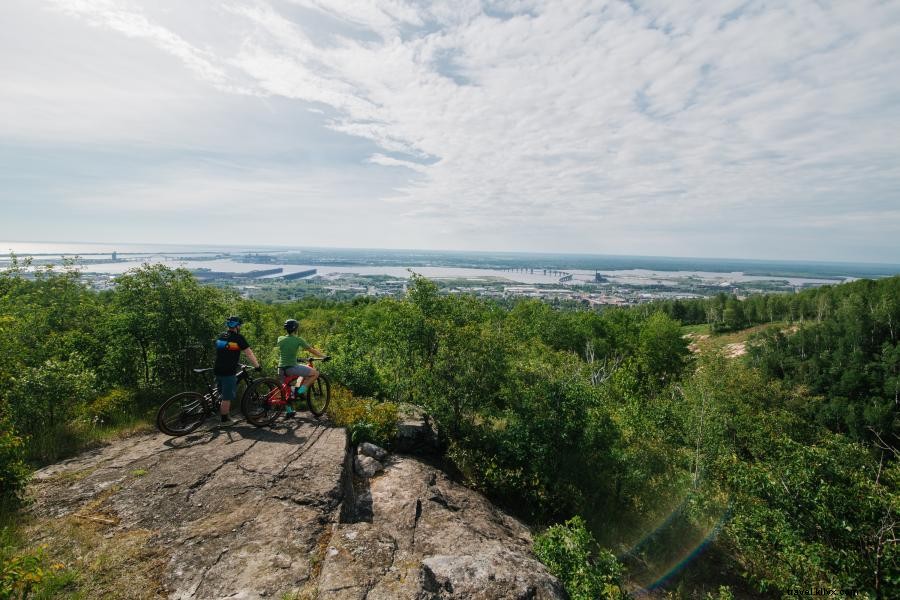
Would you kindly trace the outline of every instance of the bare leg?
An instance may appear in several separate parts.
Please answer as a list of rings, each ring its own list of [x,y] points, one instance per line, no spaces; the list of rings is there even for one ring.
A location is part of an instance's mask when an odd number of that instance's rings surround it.
[[[312,374],[308,376],[301,379],[300,382],[300,386],[306,386],[308,390],[311,385],[315,382],[319,375],[318,371],[312,368]]]
[[[229,400],[223,400],[220,405],[220,414],[223,415],[229,415],[230,411],[230,407],[231,401]]]

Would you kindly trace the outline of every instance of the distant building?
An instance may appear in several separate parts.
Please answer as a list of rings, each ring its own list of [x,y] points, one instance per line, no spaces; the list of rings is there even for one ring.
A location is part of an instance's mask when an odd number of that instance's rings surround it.
[[[114,251],[112,253],[112,261],[115,262],[117,261],[117,253],[118,252]]]

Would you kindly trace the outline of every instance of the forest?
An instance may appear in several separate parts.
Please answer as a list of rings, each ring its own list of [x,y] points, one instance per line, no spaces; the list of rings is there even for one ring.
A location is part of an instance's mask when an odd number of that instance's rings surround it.
[[[316,298],[268,305],[197,283],[187,271],[147,265],[119,277],[115,289],[96,293],[81,283],[77,270],[43,267],[31,272],[16,262],[0,273],[0,465],[3,516],[0,522],[0,596],[15,593],[30,572],[38,589],[48,561],[14,534],[28,497],[24,490],[30,471],[113,436],[145,427],[149,416],[170,393],[197,386],[189,369],[212,364],[213,340],[227,314],[240,314],[246,324],[242,330],[271,374],[275,366],[274,343],[286,318],[299,319],[303,337],[332,356],[327,373],[362,403],[423,406],[438,424],[448,471],[539,531],[534,552],[558,575],[573,598],[622,597],[632,589],[661,587],[674,597],[688,597],[699,588],[720,599],[736,593],[777,596],[818,588],[883,598],[900,597],[900,559],[897,548],[900,468],[900,277],[861,281],[791,294],[665,302],[608,310],[562,309],[528,299],[505,305],[464,295],[443,295],[432,281],[414,276],[406,298],[333,302]],[[717,351],[690,353],[683,325],[708,324],[711,334],[767,324],[748,340],[745,357],[729,358]],[[361,411],[349,426],[356,436],[387,444],[378,416],[395,412]]]

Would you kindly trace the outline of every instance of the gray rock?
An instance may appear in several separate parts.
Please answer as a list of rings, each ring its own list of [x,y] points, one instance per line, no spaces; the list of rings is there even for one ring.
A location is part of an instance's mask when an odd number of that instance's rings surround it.
[[[452,482],[441,472],[410,457],[396,457],[385,474],[371,481],[364,493],[356,492],[358,501],[371,504],[367,518],[358,522],[338,524],[323,562],[319,590],[319,599],[411,600],[447,598],[504,599],[560,599],[566,597],[561,585],[531,553],[531,535],[524,525],[493,507],[483,496]],[[348,511],[348,514],[363,514],[367,511]]]
[[[344,430],[299,420],[265,430],[239,425],[225,430],[202,431],[180,438],[140,434],[39,471],[31,484],[30,535],[52,548],[85,545],[74,552],[89,554],[101,538],[104,552],[118,553],[115,571],[103,573],[103,581],[115,579],[119,597],[122,589],[134,590],[134,598],[167,597],[175,599],[313,597],[324,599],[415,600],[454,598],[497,599],[564,599],[561,586],[532,555],[530,533],[524,525],[493,507],[484,497],[449,480],[442,472],[411,457],[393,457],[387,470],[374,458],[349,452]],[[355,469],[381,477],[352,477]],[[80,531],[75,539],[65,532]]]
[[[359,455],[355,457],[354,464],[354,469],[357,475],[361,477],[368,478],[374,477],[378,473],[384,471],[384,467],[382,463],[369,456]]]
[[[407,454],[428,455],[439,454],[441,450],[436,430],[430,418],[421,408],[404,403],[401,408],[397,437],[395,441],[396,451]]]
[[[200,431],[178,439],[159,434],[135,436],[41,471],[30,489],[35,496],[31,516],[39,521],[69,519],[76,527],[85,522],[96,529],[112,553],[120,542],[125,553],[138,539],[146,539],[143,552],[152,554],[159,569],[152,576],[158,589],[135,590],[134,597],[205,598],[272,598],[303,589],[309,582],[319,551],[319,540],[337,514],[341,498],[340,484],[347,447],[345,431],[303,421],[266,430],[238,425],[227,430]],[[107,576],[128,578],[148,571],[147,559],[141,559]]]
[[[358,453],[375,459],[380,462],[384,461],[388,454],[386,450],[374,444],[368,442],[364,442],[358,446]]]

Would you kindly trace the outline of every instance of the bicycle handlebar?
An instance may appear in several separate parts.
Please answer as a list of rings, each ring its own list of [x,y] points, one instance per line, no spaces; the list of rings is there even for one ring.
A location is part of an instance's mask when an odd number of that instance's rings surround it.
[[[325,356],[320,358],[318,357],[314,357],[298,358],[297,361],[299,363],[303,363],[315,361],[321,361],[326,362],[331,360],[331,356]]]

